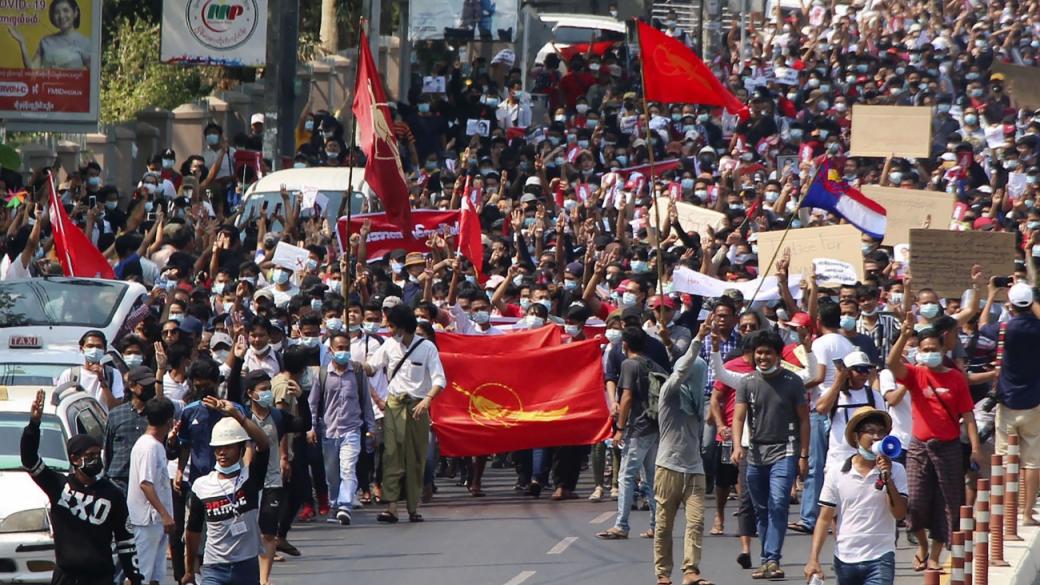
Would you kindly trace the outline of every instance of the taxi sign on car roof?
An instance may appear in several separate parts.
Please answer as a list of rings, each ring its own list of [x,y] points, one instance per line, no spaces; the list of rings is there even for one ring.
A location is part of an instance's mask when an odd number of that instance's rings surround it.
[[[9,337],[9,349],[38,349],[42,347],[42,343],[40,338],[36,336],[13,335]]]

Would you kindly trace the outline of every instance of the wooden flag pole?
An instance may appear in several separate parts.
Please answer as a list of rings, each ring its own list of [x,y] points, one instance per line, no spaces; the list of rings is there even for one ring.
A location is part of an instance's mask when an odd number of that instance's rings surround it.
[[[343,251],[346,256],[347,262],[346,273],[341,275],[341,286],[345,303],[343,320],[346,324],[348,320],[347,308],[350,304],[350,295],[352,290],[354,277],[351,257],[350,224],[352,216],[352,208],[351,204],[354,192],[353,181],[353,174],[356,163],[354,159],[357,142],[356,116],[353,115],[353,107],[351,107],[350,130],[350,143],[348,161],[348,183],[343,201],[336,219],[337,223],[343,215],[343,207],[346,207],[345,245]],[[355,59],[354,98],[356,99],[357,88],[361,63],[362,39],[364,35],[366,21],[362,16],[359,21]]]
[[[663,232],[661,228],[660,207],[657,203],[654,168],[655,164],[653,145],[651,138],[650,119],[648,104],[646,97],[646,87],[645,66],[641,66],[640,71],[643,94],[643,109],[647,133],[646,137],[649,165],[648,169],[649,177],[648,183],[652,206],[654,210],[655,229],[656,233],[655,240],[657,276],[657,289],[660,296],[664,296],[663,284],[664,268],[661,241]],[[640,47],[642,39],[639,38]]]

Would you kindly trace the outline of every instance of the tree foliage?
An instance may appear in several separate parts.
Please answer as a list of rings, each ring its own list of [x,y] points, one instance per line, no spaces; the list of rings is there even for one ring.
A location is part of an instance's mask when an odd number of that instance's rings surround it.
[[[112,28],[102,55],[100,107],[101,123],[111,123],[132,119],[137,112],[148,107],[171,109],[208,94],[214,82],[220,76],[217,68],[210,67],[167,65],[160,62],[160,26],[143,20],[122,18]]]

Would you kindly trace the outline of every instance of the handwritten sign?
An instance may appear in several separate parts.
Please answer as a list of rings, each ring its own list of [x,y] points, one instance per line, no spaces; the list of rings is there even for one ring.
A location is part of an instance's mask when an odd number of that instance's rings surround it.
[[[309,250],[283,242],[278,242],[272,260],[274,265],[292,270],[294,272],[304,270],[309,256]]]
[[[703,238],[708,236],[708,228],[715,230],[720,230],[726,216],[719,212],[681,201],[675,203],[681,225],[686,232],[695,231]],[[661,206],[661,220],[662,226],[667,223],[668,219],[667,211],[670,200],[668,197],[659,197],[657,200]],[[651,206],[649,216],[653,220],[656,206]]]
[[[862,279],[862,267],[861,232],[853,226],[845,224],[834,226],[794,229],[790,230],[781,244],[782,231],[760,232],[758,236],[758,253],[760,269],[765,272],[767,264],[779,248],[781,255],[784,248],[791,248],[791,259],[790,274],[800,274],[808,275],[812,273],[814,260],[821,259],[830,259],[851,265],[858,281]],[[769,274],[773,273],[775,269],[769,268]]]
[[[1010,275],[1014,272],[1015,250],[1015,235],[1007,232],[957,231],[913,229],[910,233],[910,251],[914,289],[928,287],[934,289],[940,296],[959,298],[965,290],[971,288],[970,271],[972,265],[979,264],[985,277]]]
[[[856,271],[853,265],[849,263],[837,260],[826,258],[818,258],[813,261],[818,284],[830,282],[835,282],[843,284],[855,284],[858,280]]]
[[[853,106],[852,116],[850,156],[886,157],[892,154],[903,157],[928,157],[930,152],[932,107],[890,106],[857,105]]]
[[[863,185],[861,191],[868,197],[879,203],[886,209],[887,223],[884,245],[909,244],[909,233],[911,229],[922,228],[927,217],[931,216],[931,229],[947,229],[953,212],[956,201],[954,196],[944,192],[905,189],[872,185]]]

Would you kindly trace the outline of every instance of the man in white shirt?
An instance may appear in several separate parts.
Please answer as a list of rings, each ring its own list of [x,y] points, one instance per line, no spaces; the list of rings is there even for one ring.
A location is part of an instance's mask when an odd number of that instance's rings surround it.
[[[862,585],[870,583],[893,583],[895,578],[895,543],[896,523],[906,515],[908,488],[905,467],[883,455],[875,455],[872,447],[891,432],[891,419],[886,412],[862,406],[851,418],[845,432],[845,441],[857,451],[843,466],[828,470],[820,498],[821,513],[813,536],[810,558],[804,569],[806,580],[815,575],[824,578],[819,558],[833,519],[837,522],[835,529],[834,569],[838,584],[847,585]]]
[[[30,219],[33,223],[31,227],[27,225],[21,226],[8,246],[7,252],[0,261],[0,280],[9,280],[31,278],[30,266],[39,248],[40,235],[43,223],[50,220],[47,211],[37,208],[35,220]]]
[[[841,467],[847,459],[855,454],[855,447],[848,445],[845,439],[845,431],[849,420],[858,409],[865,406],[886,411],[884,400],[880,393],[868,386],[868,380],[873,372],[874,367],[866,353],[856,350],[845,357],[832,386],[822,393],[816,404],[816,412],[830,418],[830,429],[825,473],[835,467]]]
[[[157,584],[164,579],[166,568],[166,553],[169,533],[175,529],[175,525],[171,482],[168,470],[165,442],[172,425],[174,410],[173,403],[164,398],[154,398],[146,403],[144,411],[148,422],[148,428],[135,444],[131,452],[127,500],[129,519],[138,553],[139,569],[145,583]],[[142,384],[148,385],[149,380],[142,380]],[[156,384],[153,377],[149,383]]]
[[[293,297],[299,294],[299,288],[291,282],[293,271],[287,268],[276,266],[272,272],[272,277],[273,283],[268,289],[272,294],[273,303],[277,307],[285,307]]]
[[[412,309],[403,305],[396,305],[387,312],[387,322],[393,337],[384,342],[363,366],[367,375],[371,376],[381,369],[387,370],[389,392],[384,420],[383,499],[388,502],[388,509],[377,516],[378,522],[393,523],[398,521],[396,513],[402,475],[405,480],[405,492],[410,522],[420,522],[424,519],[417,511],[422,487],[430,425],[429,408],[432,401],[445,387],[446,379],[436,346],[431,342],[415,335],[417,322]]]
[[[484,292],[472,291],[466,294],[468,302],[468,312],[458,304],[454,304],[449,308],[455,323],[455,332],[467,335],[501,335],[506,332],[490,324],[491,304]]]
[[[258,369],[265,370],[272,378],[281,372],[281,362],[279,357],[270,342],[272,325],[267,321],[258,317],[249,327],[249,347],[244,357],[243,374]]]
[[[70,368],[61,373],[55,382],[55,386],[60,386],[73,380],[91,396],[97,399],[106,412],[120,403],[124,395],[124,387],[122,376],[109,364],[101,365],[107,349],[107,339],[104,333],[98,330],[89,330],[82,336],[79,343],[80,349],[84,356],[84,365]]]

